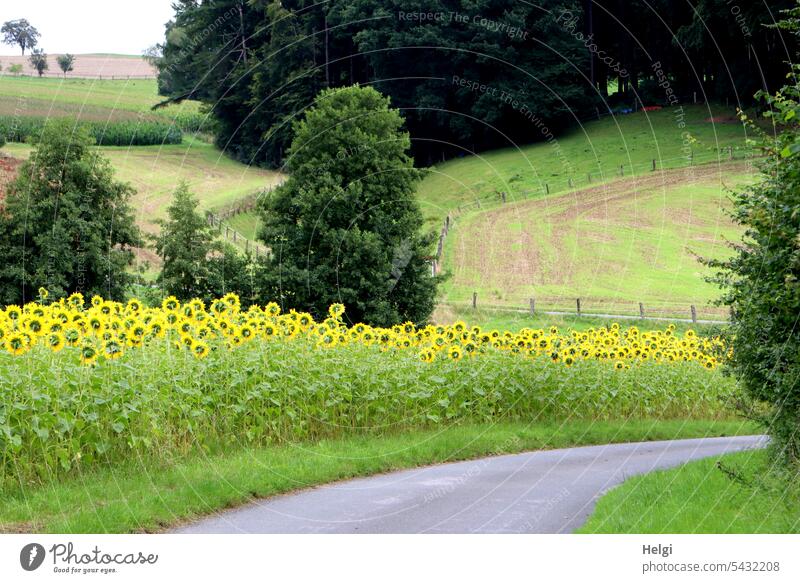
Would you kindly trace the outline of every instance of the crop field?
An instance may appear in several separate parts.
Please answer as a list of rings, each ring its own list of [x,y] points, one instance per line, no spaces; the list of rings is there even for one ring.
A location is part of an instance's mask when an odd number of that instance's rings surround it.
[[[446,214],[467,204],[475,208],[476,199],[485,207],[499,204],[499,192],[506,192],[509,201],[544,197],[546,193],[555,194],[620,179],[619,169],[623,165],[623,177],[649,175],[654,159],[659,170],[708,163],[725,163],[731,154],[736,158],[745,157],[749,151],[745,143],[747,132],[737,120],[733,109],[708,105],[683,106],[682,118],[679,111],[668,109],[607,117],[597,121],[591,121],[552,141],[492,151],[448,161],[434,166],[421,184],[419,192],[423,212],[429,225],[438,230]]]
[[[185,101],[152,111],[151,107],[164,99],[157,95],[156,80],[114,80],[19,77],[0,75],[0,119],[72,117],[80,121],[109,123],[131,121],[146,121],[173,124],[186,131],[208,130],[209,120],[200,110],[199,102]]]
[[[546,309],[576,310],[576,298],[581,298],[585,312],[622,314],[638,312],[638,302],[642,302],[650,315],[678,315],[689,317],[689,306],[696,305],[700,316],[721,318],[727,315],[708,305],[718,294],[716,287],[703,279],[712,273],[698,261],[698,257],[721,258],[731,252],[726,242],[738,240],[740,233],[727,216],[728,189],[752,180],[742,162],[652,173],[642,178],[622,180],[586,190],[515,203],[465,215],[457,219],[445,246],[444,267],[454,275],[445,285],[445,301],[457,304],[469,303],[475,291],[484,305],[525,307],[533,297]]]
[[[152,66],[140,56],[102,53],[93,53],[89,54],[77,54],[74,66],[74,70],[69,73],[69,77],[108,77],[112,76],[121,77],[129,76],[138,77],[155,77],[155,72]],[[24,74],[34,76],[38,74],[29,63],[28,56],[12,55],[10,56],[0,56],[0,62],[6,71],[10,65],[22,64]],[[61,72],[58,68],[56,60],[57,54],[48,54],[48,61],[49,69],[46,73],[47,76],[56,77],[62,77]]]
[[[257,444],[429,427],[461,421],[588,419],[708,419],[729,417],[727,405],[736,392],[735,383],[717,370],[729,351],[723,340],[667,328],[653,333],[615,326],[578,332],[557,329],[485,330],[459,322],[447,327],[400,325],[387,329],[345,323],[344,306],[332,305],[327,319],[316,323],[308,313],[282,313],[276,304],[240,309],[239,299],[231,294],[206,306],[198,300],[183,304],[168,297],[159,308],[147,308],[135,300],[121,304],[75,294],[65,301],[47,304],[45,291],[40,289],[40,302],[0,310],[0,405],[5,412],[0,425],[0,474],[4,480],[40,479],[91,465],[125,460],[138,453],[178,452],[230,441]]]

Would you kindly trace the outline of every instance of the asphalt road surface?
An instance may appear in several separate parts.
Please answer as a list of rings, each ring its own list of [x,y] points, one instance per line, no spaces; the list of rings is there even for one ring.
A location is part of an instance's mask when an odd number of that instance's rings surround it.
[[[766,438],[758,435],[593,446],[510,455],[419,468],[366,478],[356,479],[260,500],[242,507],[213,515],[173,531],[181,533],[570,533],[585,522],[599,497],[606,491],[631,476],[662,468],[674,467],[688,461],[766,445]]]

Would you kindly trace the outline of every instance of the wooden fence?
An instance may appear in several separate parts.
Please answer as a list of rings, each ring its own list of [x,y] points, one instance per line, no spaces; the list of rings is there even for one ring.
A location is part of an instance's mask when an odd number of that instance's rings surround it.
[[[248,253],[252,253],[257,257],[261,256],[270,257],[270,252],[269,248],[260,243],[251,240],[225,222],[224,218],[210,211],[206,211],[206,218],[209,225],[217,229],[220,236],[225,238],[225,240],[231,242],[236,246]]]
[[[584,317],[590,317],[607,319],[648,320],[671,322],[681,322],[697,324],[717,324],[721,325],[730,323],[734,319],[732,312],[730,320],[698,318],[696,305],[689,305],[685,315],[689,317],[683,318],[677,315],[679,311],[672,307],[660,310],[656,313],[665,313],[670,315],[654,315],[647,310],[644,302],[633,303],[630,305],[638,307],[638,315],[635,314],[636,308],[631,311],[635,313],[621,314],[605,313],[601,311],[594,311],[590,313],[585,312],[586,303],[582,302],[581,298],[575,298],[575,310],[561,309],[542,309],[541,303],[537,306],[536,298],[529,298],[527,306],[519,308],[504,306],[486,306],[490,310],[520,313],[526,313],[531,316],[538,314]],[[471,304],[472,309],[478,309],[478,293],[473,291]]]

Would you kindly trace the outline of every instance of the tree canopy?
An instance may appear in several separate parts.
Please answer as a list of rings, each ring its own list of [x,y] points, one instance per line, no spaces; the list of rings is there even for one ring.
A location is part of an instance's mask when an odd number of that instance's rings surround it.
[[[31,49],[37,46],[40,35],[37,29],[30,24],[26,19],[19,19],[5,22],[0,28],[0,32],[3,36],[3,40],[4,44],[17,45],[21,48],[21,51],[24,56],[26,49]]]
[[[421,165],[471,151],[547,139],[580,120],[617,108],[671,103],[664,89],[665,81],[679,103],[718,100],[747,104],[756,88],[779,88],[796,39],[783,37],[771,25],[774,11],[792,5],[791,0],[776,0],[769,8],[762,1],[735,6],[725,0],[700,0],[696,7],[667,0],[544,0],[535,4],[510,0],[449,1],[395,0],[332,0],[322,3],[309,0],[220,0],[213,2],[178,0],[157,60],[160,92],[173,101],[192,97],[207,102],[218,123],[218,145],[247,163],[278,166],[284,161],[291,138],[291,124],[324,88],[373,83],[401,110],[411,134],[413,155]]]
[[[87,130],[66,120],[51,120],[45,127],[28,160],[22,164],[15,180],[9,185],[0,217],[0,302],[5,304],[29,301],[36,298],[38,288],[43,287],[55,298],[78,292],[122,300],[132,279],[126,270],[133,260],[132,246],[140,245],[140,238],[128,200],[133,191],[129,185],[115,181],[110,163],[98,153]]]
[[[66,74],[74,69],[75,56],[68,53],[59,55],[56,60],[65,77]]]
[[[48,55],[41,49],[33,49],[33,50],[29,58],[29,61],[31,65],[37,72],[40,77],[43,75],[45,71],[49,69],[48,59]]]

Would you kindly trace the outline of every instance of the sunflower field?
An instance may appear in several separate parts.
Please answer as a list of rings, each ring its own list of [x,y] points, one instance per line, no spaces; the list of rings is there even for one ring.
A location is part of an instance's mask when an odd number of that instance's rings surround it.
[[[232,293],[207,305],[197,299],[183,304],[171,296],[155,309],[135,299],[123,304],[94,297],[87,302],[79,293],[50,304],[43,288],[36,303],[0,309],[0,479],[35,479],[145,453],[163,455],[233,443],[251,444],[332,437],[355,433],[386,432],[464,421],[581,419],[714,418],[731,415],[726,407],[736,393],[735,383],[718,369],[730,351],[721,339],[700,337],[691,330],[679,336],[672,327],[650,333],[614,325],[582,332],[524,328],[518,331],[485,330],[459,322],[446,326],[402,324],[387,329],[346,322],[344,305],[334,304],[322,322],[303,312],[282,313],[277,303],[244,308]]]

